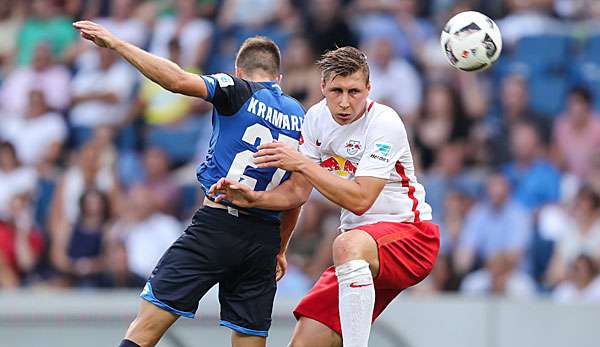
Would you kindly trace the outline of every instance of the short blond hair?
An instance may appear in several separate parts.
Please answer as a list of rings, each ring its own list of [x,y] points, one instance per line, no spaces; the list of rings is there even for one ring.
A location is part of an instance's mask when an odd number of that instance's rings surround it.
[[[279,47],[269,38],[262,36],[255,36],[245,40],[239,49],[236,58],[236,67],[247,73],[253,73],[254,71],[261,70],[274,76],[278,76],[280,72],[281,56]]]
[[[362,71],[368,83],[369,79],[369,68],[366,54],[357,48],[346,46],[324,53],[316,64],[320,69],[323,80],[327,80],[332,79],[338,76],[343,76],[343,77],[351,75],[358,71]]]

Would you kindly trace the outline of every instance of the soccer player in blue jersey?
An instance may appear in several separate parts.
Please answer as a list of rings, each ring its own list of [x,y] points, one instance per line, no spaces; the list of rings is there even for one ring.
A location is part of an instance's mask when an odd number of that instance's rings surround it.
[[[165,253],[154,270],[141,295],[143,299],[137,316],[130,326],[120,347],[154,346],[165,332],[180,316],[194,317],[200,298],[215,284],[219,283],[219,300],[221,304],[221,324],[232,329],[232,346],[264,346],[270,324],[277,279],[285,273],[285,250],[298,216],[299,207],[282,213],[265,209],[243,209],[226,201],[216,202],[205,195],[204,207],[197,211],[185,232]],[[114,50],[146,76],[170,91],[203,98],[213,104],[213,133],[207,158],[197,169],[198,180],[205,192],[223,176],[242,183],[256,191],[270,190],[289,178],[290,173],[276,168],[257,168],[252,160],[258,146],[275,140],[298,147],[304,111],[296,100],[283,94],[279,84],[280,51],[270,39],[262,37],[250,38],[243,43],[237,54],[235,76],[224,74],[201,76],[186,72],[174,63],[146,52],[121,40],[99,25],[89,21],[74,22],[82,37],[99,46]]]

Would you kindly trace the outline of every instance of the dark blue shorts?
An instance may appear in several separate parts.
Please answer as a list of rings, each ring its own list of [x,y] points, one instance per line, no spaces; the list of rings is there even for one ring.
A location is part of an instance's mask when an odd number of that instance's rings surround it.
[[[280,243],[279,222],[268,221],[258,217],[241,214],[237,217],[229,214],[227,210],[203,207],[194,214],[191,224],[182,235],[165,253],[155,268],[140,296],[159,307],[185,317],[193,318],[198,307],[198,302],[214,284],[219,284],[219,300],[221,305],[220,324],[242,333],[251,335],[266,336],[270,327],[273,302],[276,290],[275,272],[276,266],[276,256],[279,251]]]

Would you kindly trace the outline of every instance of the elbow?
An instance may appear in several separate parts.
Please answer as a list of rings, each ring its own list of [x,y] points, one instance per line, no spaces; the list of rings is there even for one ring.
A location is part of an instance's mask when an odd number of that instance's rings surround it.
[[[186,86],[186,77],[187,77],[185,73],[177,73],[179,74],[174,74],[174,75],[170,80],[166,81],[163,85],[164,88],[174,93],[181,93],[184,89],[185,84]]]
[[[350,205],[347,209],[353,213],[358,216],[362,216],[363,215],[371,208],[372,204],[373,203],[364,202],[360,202],[362,203],[354,203]]]

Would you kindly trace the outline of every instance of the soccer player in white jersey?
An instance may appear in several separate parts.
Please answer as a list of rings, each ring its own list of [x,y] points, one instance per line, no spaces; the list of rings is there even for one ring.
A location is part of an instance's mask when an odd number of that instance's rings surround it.
[[[312,107],[306,114],[302,130],[303,141],[299,152],[285,144],[276,142],[260,146],[255,161],[258,167],[276,167],[293,172],[291,179],[272,191],[256,192],[239,183],[223,178],[211,188],[218,200],[225,199],[240,206],[285,210],[300,205],[313,186],[328,199],[342,207],[340,232],[333,244],[334,265],[325,271],[312,289],[302,300],[294,311],[298,321],[290,346],[297,347],[303,346],[318,347],[340,346],[349,347],[367,347],[372,322],[401,291],[423,280],[433,268],[439,248],[439,227],[431,222],[431,209],[425,201],[425,189],[416,180],[411,152],[405,128],[398,114],[392,109],[367,98],[370,88],[368,63],[363,52],[351,47],[343,47],[324,54],[318,63],[322,74],[321,88],[325,99]]]

